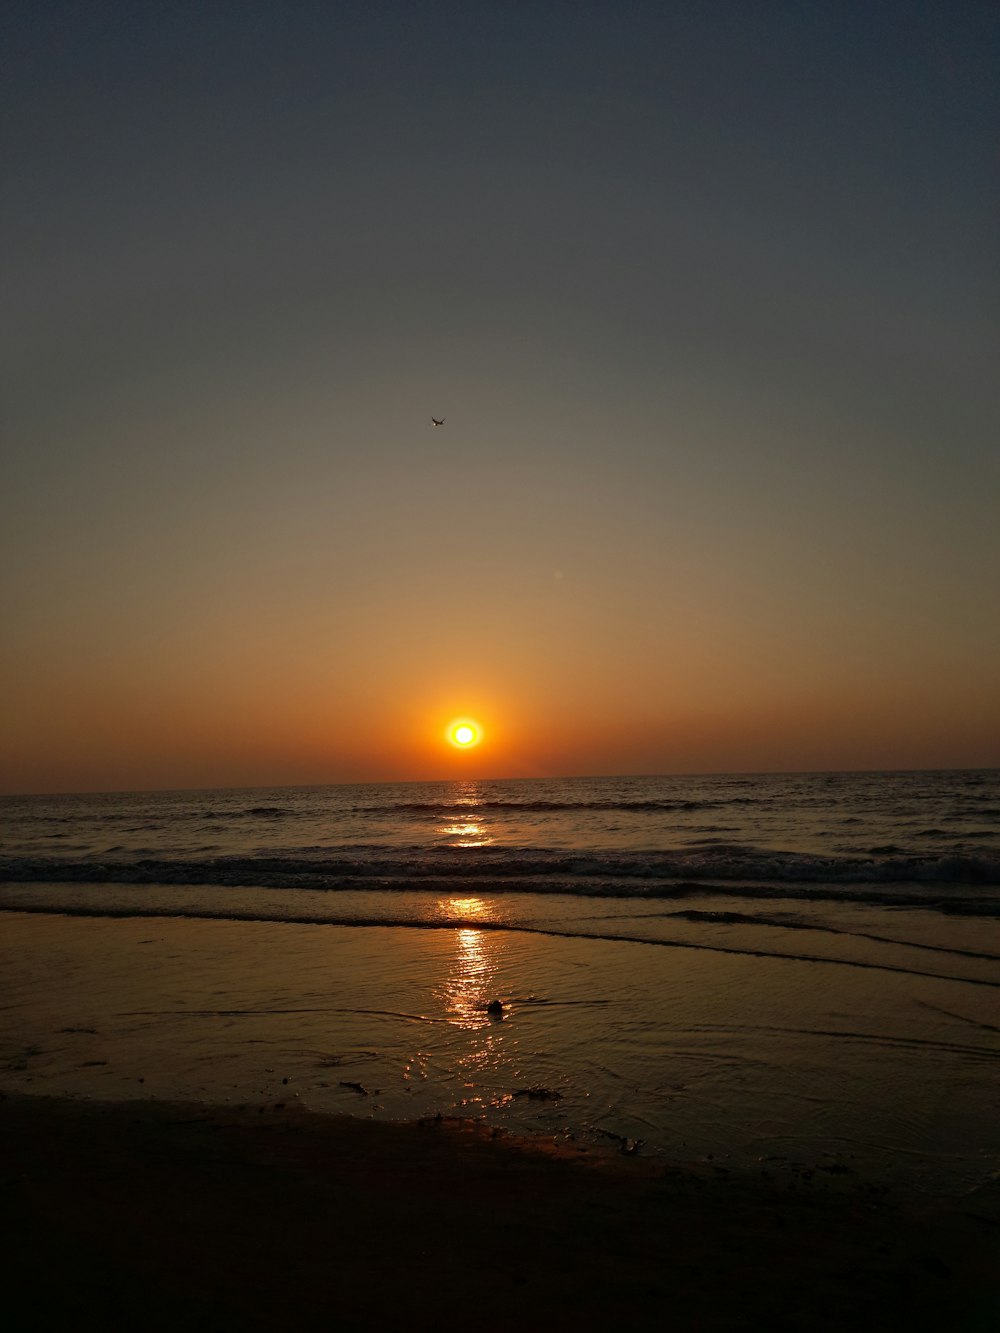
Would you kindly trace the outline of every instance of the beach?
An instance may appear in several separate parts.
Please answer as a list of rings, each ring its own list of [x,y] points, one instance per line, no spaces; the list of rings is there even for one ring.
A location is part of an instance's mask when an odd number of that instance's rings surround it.
[[[999,1312],[1000,1193],[993,1185],[959,1201],[897,1195],[873,1181],[831,1173],[779,1180],[757,1173],[681,1170],[552,1140],[496,1137],[464,1120],[391,1125],[311,1114],[287,1105],[234,1109],[160,1102],[111,1103],[8,1097],[0,1105],[0,1146],[9,1234],[3,1248],[5,1323],[10,1328],[268,1329],[406,1327],[414,1329],[604,1328],[751,1329],[993,1329]]]
[[[986,772],[484,782],[7,798],[0,858],[0,1123],[9,1232],[3,1279],[19,1327],[302,1328],[316,1327],[789,1329],[994,1329],[1000,1320],[1000,951],[997,840],[1000,776]]]
[[[117,917],[5,912],[0,952],[6,1001],[0,1013],[4,1090],[29,1095],[241,1105],[294,1101],[311,1111],[392,1121],[461,1116],[513,1134],[559,1134],[599,1145],[636,1143],[643,1154],[672,1162],[717,1162],[737,1168],[805,1169],[835,1162],[902,1185],[937,1193],[964,1194],[1000,1174],[1000,1051],[994,962],[956,955],[953,976],[893,970],[833,956],[825,960],[736,951],[747,929],[720,924],[718,947],[663,942],[659,912],[650,917],[651,939],[552,935],[541,929],[488,928],[491,913],[518,907],[515,901],[443,899],[444,925],[354,926],[149,915]],[[575,903],[548,899],[549,916],[569,923]],[[613,904],[601,903],[602,931]]]
[[[5,1287],[19,1327],[372,1327],[457,1328],[661,1326],[689,1329],[992,1328],[1000,1311],[1000,1189],[988,1127],[995,1067],[985,1035],[948,1054],[925,1034],[924,1046],[840,1040],[833,1055],[803,1009],[776,1049],[740,1023],[720,1049],[709,1019],[727,1002],[748,1018],[770,992],[776,1009],[804,993],[794,976],[817,964],[489,930],[325,926],[168,918],[97,918],[6,912],[2,939],[3,1171],[12,1236],[4,1251]],[[638,1070],[673,1049],[675,1068],[657,1073],[662,1118],[654,1124],[628,1104],[645,1095],[638,1078],[618,1103],[593,1114],[594,1045],[613,1046],[614,1033]],[[915,986],[978,996],[983,1023],[995,991],[965,982],[902,978],[899,1006]],[[870,1005],[868,971],[831,965],[841,1008],[853,1002],[841,974],[863,984],[854,1002]],[[875,1114],[910,1141],[887,1147],[860,1123]],[[668,1039],[667,1007],[681,1004],[689,1034]],[[505,999],[499,1023],[484,1011],[495,988]],[[616,1076],[629,1067],[601,1049],[602,1066]],[[610,989],[627,963],[633,989]],[[702,1072],[686,1097],[680,1069]]]

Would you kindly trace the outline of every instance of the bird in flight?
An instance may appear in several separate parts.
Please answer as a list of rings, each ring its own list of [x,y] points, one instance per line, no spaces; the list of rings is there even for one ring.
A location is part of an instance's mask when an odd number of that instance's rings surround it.
[[[437,419],[432,416],[431,421],[434,426],[443,426],[445,418]]]

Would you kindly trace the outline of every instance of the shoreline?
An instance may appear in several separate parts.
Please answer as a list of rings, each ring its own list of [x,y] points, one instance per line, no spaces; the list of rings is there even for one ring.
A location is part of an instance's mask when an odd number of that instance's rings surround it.
[[[626,940],[571,939],[449,926],[448,930],[283,926],[260,922],[83,919],[27,914],[6,914],[0,956],[6,995],[0,1022],[0,1085],[9,1093],[118,1101],[188,1102],[232,1106],[294,1100],[319,1113],[411,1122],[439,1114],[483,1121],[492,1129],[613,1143],[641,1140],[643,1156],[740,1168],[762,1163],[782,1175],[839,1166],[886,1183],[957,1195],[1000,1174],[1000,1141],[995,1114],[999,1054],[991,994],[985,987],[856,969],[822,969],[803,962],[685,950],[643,949]],[[501,1020],[487,1012],[496,997],[503,1003]]]
[[[515,1136],[458,1118],[401,1123],[327,1116],[289,1104],[234,1107],[165,1101],[102,1102],[16,1094],[0,1098],[0,1171],[12,1236],[2,1250],[7,1310],[15,1312],[14,1328],[59,1328],[99,1320],[111,1327],[274,1328],[393,1326],[421,1329],[644,1326],[665,1318],[679,1329],[876,1329],[897,1326],[985,1330],[1000,1316],[1000,1180],[962,1198],[919,1197],[858,1175],[815,1172],[796,1178],[724,1168],[686,1168],[542,1136]]]

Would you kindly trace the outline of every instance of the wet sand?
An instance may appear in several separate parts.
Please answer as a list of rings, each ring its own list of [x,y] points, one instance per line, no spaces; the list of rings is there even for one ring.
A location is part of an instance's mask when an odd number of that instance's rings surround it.
[[[984,986],[961,989],[962,1019],[929,1008],[934,992],[852,970],[829,999],[864,1016],[894,1003],[894,1021],[928,1025],[928,1042],[822,1045],[822,1034],[781,1027],[770,1060],[736,1027],[688,1103],[677,1089],[662,1105],[663,1138],[624,1154],[642,1134],[613,1106],[602,1116],[575,1115],[574,1085],[585,1113],[593,1056],[618,1051],[627,1091],[648,1068],[675,1071],[684,1056],[683,1031],[662,1037],[664,1008],[681,1014],[699,1051],[713,1054],[711,1018],[757,1006],[761,1030],[796,997],[822,1003],[806,964],[645,951],[620,943],[451,932],[155,920],[75,920],[7,914],[0,946],[0,1176],[6,1235],[1,1251],[5,1329],[301,1329],[880,1329],[991,1330],[1000,1327],[1000,1182],[983,1114],[996,1068]],[[707,1131],[726,1145],[744,1118],[752,1144],[761,1138],[754,1117],[799,1078],[814,1131],[791,1151],[734,1153],[694,1142],[702,1105],[717,1118]],[[926,1152],[865,1153],[844,1131],[888,1103],[932,1115],[939,1131]],[[927,1193],[927,1172],[899,1173],[898,1158],[945,1160],[948,1190]],[[493,993],[511,994],[511,1020],[491,1025],[482,1002]],[[624,979],[643,988],[613,1004],[580,1003],[594,987],[605,997]],[[860,1090],[851,1117],[837,1103],[837,1083]],[[955,1038],[976,1017],[980,1037]],[[544,986],[543,1003],[516,999]]]
[[[526,932],[322,925],[210,920],[78,918],[4,912],[0,932],[0,1089],[13,1093],[110,1101],[151,1100],[230,1105],[296,1100],[308,1110],[398,1122],[436,1114],[476,1119],[511,1133],[569,1134],[606,1144],[620,1136],[643,1141],[642,1155],[739,1167],[771,1162],[788,1169],[840,1164],[897,1184],[957,1195],[1000,1175],[1000,1046],[995,987],[832,965]],[[502,1020],[487,1013],[495,997],[503,1000]]]
[[[995,1183],[959,1200],[902,1195],[842,1169],[787,1175],[706,1168],[691,1170],[544,1138],[516,1139],[467,1122],[445,1120],[399,1125],[316,1115],[290,1104],[224,1109],[164,1102],[105,1103],[8,1095],[0,1104],[0,1170],[8,1235],[2,1250],[5,1326],[14,1329],[110,1328],[277,1329],[295,1328],[522,1329],[884,1329],[993,1330],[1000,1318],[1000,1187]]]

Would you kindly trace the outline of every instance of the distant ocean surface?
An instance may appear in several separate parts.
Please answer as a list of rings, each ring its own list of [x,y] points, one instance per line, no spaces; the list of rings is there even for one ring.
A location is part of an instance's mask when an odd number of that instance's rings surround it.
[[[0,804],[0,879],[24,883],[200,885],[205,909],[225,902],[211,890],[225,885],[328,893],[331,919],[337,919],[337,891],[455,890],[649,898],[676,898],[690,884],[755,901],[767,896],[935,906],[954,912],[994,915],[1000,898],[1000,771],[934,772],[491,781],[21,797],[4,798]]]
[[[0,1015],[0,1050],[7,1041],[6,1088],[68,1095],[238,1100],[296,1095],[317,1110],[404,1118],[436,1113],[480,1116],[499,1125],[641,1141],[645,1150],[744,1161],[872,1163],[926,1187],[966,1189],[1000,1171],[1000,771],[455,782],[4,798],[0,804],[0,905],[7,1008]],[[492,999],[503,1000],[501,1022],[487,1011]]]

